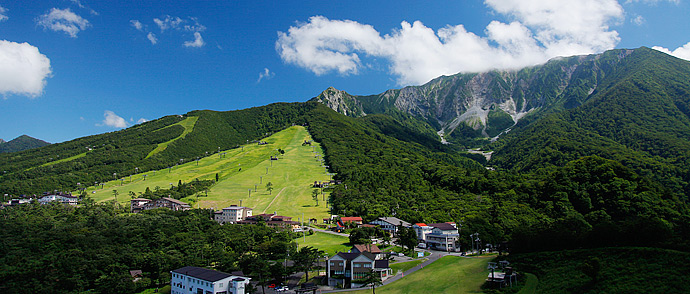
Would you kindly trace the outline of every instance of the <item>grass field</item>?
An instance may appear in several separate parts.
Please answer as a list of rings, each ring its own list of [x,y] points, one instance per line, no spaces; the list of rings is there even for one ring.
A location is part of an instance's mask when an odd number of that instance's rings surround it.
[[[413,261],[394,263],[390,264],[390,268],[392,269],[394,275],[400,271],[404,272],[426,261],[426,259],[418,259]]]
[[[332,234],[317,232],[312,235],[307,235],[306,238],[302,238],[302,237],[295,239],[300,247],[307,246],[311,246],[318,249],[323,251],[330,256],[334,255],[338,252],[346,252],[352,247],[349,244],[349,238],[342,236]]]
[[[268,143],[264,145],[250,144],[206,157],[199,160],[178,165],[168,169],[137,174],[120,180],[107,182],[104,187],[90,187],[85,191],[95,200],[100,202],[114,199],[113,190],[118,190],[119,195],[117,200],[124,205],[129,205],[129,191],[137,193],[144,192],[147,187],[153,190],[156,186],[169,189],[171,185],[177,185],[178,181],[187,182],[197,179],[213,180],[217,172],[220,180],[208,191],[208,197],[199,197],[194,207],[219,209],[234,204],[250,207],[255,214],[276,212],[281,215],[291,216],[296,220],[303,217],[320,219],[328,217],[328,211],[323,199],[328,199],[328,195],[319,195],[319,207],[312,198],[312,182],[330,180],[320,160],[323,153],[319,144],[312,141],[312,146],[302,146],[303,141],[312,139],[306,129],[296,125],[262,140]],[[283,149],[286,154],[278,156],[280,160],[270,160],[270,156],[278,155],[277,149]],[[273,190],[270,194],[266,188],[268,181],[273,184]],[[189,197],[181,200],[192,203],[197,197]]]
[[[397,293],[482,293],[481,287],[488,275],[487,264],[491,261],[493,256],[468,258],[467,257],[445,256],[420,270],[393,283],[377,288],[376,293],[384,294]],[[348,293],[358,294],[371,293],[371,289],[358,291]]]

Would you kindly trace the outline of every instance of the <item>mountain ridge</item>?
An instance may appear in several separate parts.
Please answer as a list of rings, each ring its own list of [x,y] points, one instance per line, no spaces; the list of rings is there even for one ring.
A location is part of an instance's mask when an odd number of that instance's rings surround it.
[[[45,146],[50,145],[50,143],[42,140],[31,137],[27,135],[22,135],[7,142],[1,139],[0,140],[0,153],[8,153],[22,151],[41,147]]]

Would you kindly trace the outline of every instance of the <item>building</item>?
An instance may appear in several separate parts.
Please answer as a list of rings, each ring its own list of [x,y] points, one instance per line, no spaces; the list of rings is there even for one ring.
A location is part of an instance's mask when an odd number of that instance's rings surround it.
[[[348,222],[349,223],[352,223],[357,225],[358,226],[362,224],[363,223],[363,219],[360,217],[341,217],[341,223],[346,226]]]
[[[232,206],[224,208],[222,210],[214,213],[214,220],[222,224],[227,223],[235,223],[239,221],[245,220],[247,218],[252,216],[252,210],[251,208],[234,205],[230,205]]]
[[[184,202],[169,197],[166,197],[155,200],[153,200],[142,198],[138,198],[130,200],[131,212],[137,213],[146,210],[154,209],[159,208],[167,208],[175,211],[184,210],[188,210],[192,207],[190,205]]]
[[[251,279],[247,277],[237,276],[231,274],[203,268],[189,266],[171,271],[171,294],[245,294],[245,287],[249,284]]]
[[[344,288],[357,288],[365,285],[357,282],[366,276],[371,270],[378,274],[382,281],[387,279],[392,275],[392,271],[389,266],[388,259],[377,260],[374,255],[367,252],[349,253],[340,252],[328,259],[327,268],[328,282],[329,286],[336,287],[340,285]]]
[[[47,204],[51,202],[54,202],[76,206],[78,202],[78,197],[76,196],[72,196],[71,194],[67,193],[60,193],[56,194],[52,194],[44,196],[38,199],[39,204]]]
[[[432,232],[433,227],[430,226],[424,223],[417,223],[412,226],[412,227],[415,231],[417,235],[419,241],[424,242],[426,242],[426,235]]]
[[[130,200],[130,211],[133,213],[138,213],[144,210],[146,204],[147,204],[153,201],[152,200],[144,198],[137,198]]]
[[[277,212],[272,214],[266,214],[252,215],[245,218],[244,220],[235,222],[238,224],[256,224],[260,222],[260,221],[264,221],[268,226],[275,227],[282,227],[294,229],[296,226],[301,227],[299,222],[292,221],[292,217],[284,216],[277,215]]]
[[[355,244],[351,250],[349,251],[352,253],[361,253],[366,252],[371,254],[374,255],[375,259],[377,260],[381,260],[385,258],[383,252],[379,249],[377,245],[369,244]]]
[[[429,226],[433,228],[431,232],[425,235],[425,240],[428,248],[432,249],[448,251],[456,251],[460,249],[459,238],[459,232],[455,224],[456,223],[438,223],[434,224],[429,224]]]
[[[398,228],[402,226],[403,227],[410,227],[411,224],[395,217],[381,217],[369,223],[371,224],[380,226],[382,229],[392,235],[397,235]]]
[[[164,197],[148,203],[146,203],[144,209],[146,210],[160,208],[167,208],[175,211],[184,210],[188,210],[191,208],[190,205],[182,201],[167,197]]]

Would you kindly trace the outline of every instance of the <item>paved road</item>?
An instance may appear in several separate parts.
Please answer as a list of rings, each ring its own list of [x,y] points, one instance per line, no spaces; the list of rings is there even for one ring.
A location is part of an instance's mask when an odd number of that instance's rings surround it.
[[[333,231],[320,229],[316,228],[310,227],[310,229],[323,233],[326,233],[341,236],[348,237],[349,239],[349,234],[342,233],[338,233]]]

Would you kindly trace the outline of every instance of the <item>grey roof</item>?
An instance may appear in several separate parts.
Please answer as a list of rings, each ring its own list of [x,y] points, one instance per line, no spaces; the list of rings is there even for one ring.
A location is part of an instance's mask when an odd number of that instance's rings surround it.
[[[434,224],[429,224],[430,227],[437,228],[441,230],[447,231],[448,230],[457,230],[455,227],[450,224],[446,223],[436,223]]]
[[[203,280],[210,282],[218,281],[233,276],[230,274],[213,270],[197,267],[187,266],[182,268],[174,270],[171,272],[182,274]]]
[[[409,227],[411,224],[398,218],[394,217],[381,217],[377,219],[391,224],[397,226]]]

